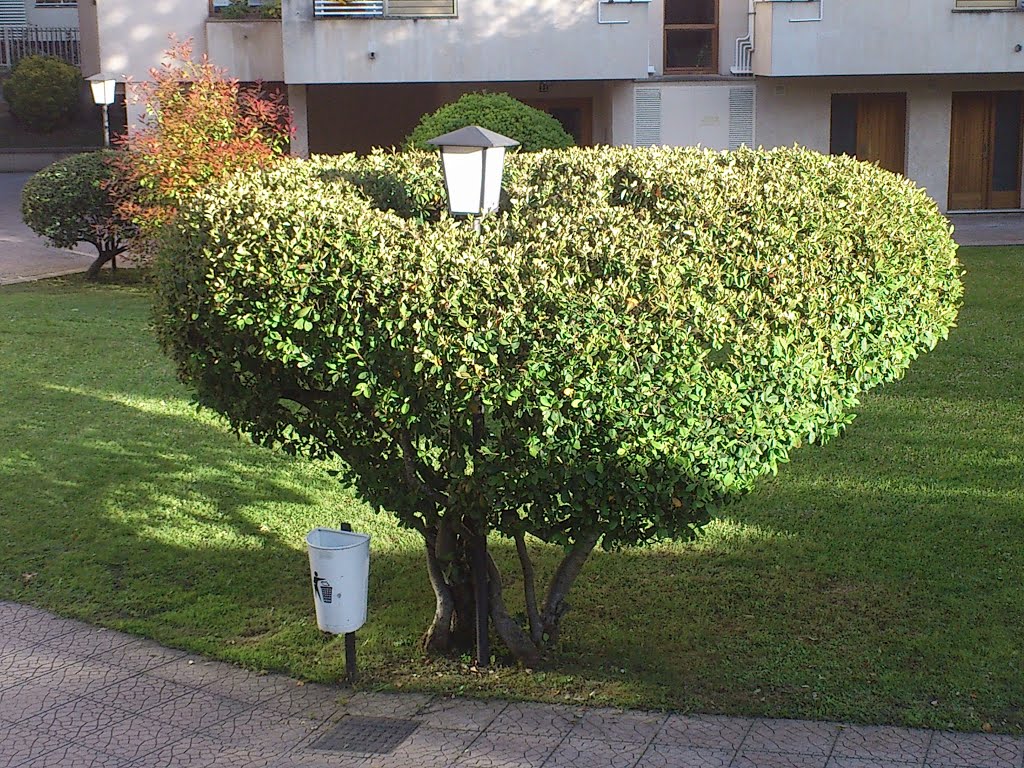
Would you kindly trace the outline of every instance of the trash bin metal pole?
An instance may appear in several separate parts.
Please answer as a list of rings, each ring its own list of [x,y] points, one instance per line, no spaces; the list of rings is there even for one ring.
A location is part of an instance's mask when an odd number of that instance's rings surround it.
[[[476,622],[477,667],[488,667],[490,657],[489,646],[489,632],[488,557],[486,533],[482,531],[477,534],[474,544],[472,559],[473,563]]]
[[[347,680],[350,684],[355,683],[358,676],[357,666],[356,643],[356,637],[355,632],[350,632],[345,634],[345,660],[346,676]],[[346,522],[339,524],[339,530],[347,532],[352,532],[352,525]]]

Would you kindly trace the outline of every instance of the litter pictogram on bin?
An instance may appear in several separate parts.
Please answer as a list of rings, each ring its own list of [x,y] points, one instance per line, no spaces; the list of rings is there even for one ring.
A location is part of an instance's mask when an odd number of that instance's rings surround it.
[[[315,571],[313,580],[314,590],[322,602],[326,604],[332,603],[333,595],[333,588],[327,580],[319,576]]]

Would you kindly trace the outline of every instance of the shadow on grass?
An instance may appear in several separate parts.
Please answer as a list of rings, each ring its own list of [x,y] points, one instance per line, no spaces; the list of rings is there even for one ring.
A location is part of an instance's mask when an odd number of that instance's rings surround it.
[[[1022,512],[1012,482],[971,481],[965,443],[974,441],[969,429],[947,429],[940,439],[916,442],[918,415],[879,400],[838,444],[809,450],[760,492],[732,508],[698,542],[595,555],[575,592],[562,643],[546,668],[533,674],[509,669],[489,677],[423,659],[416,644],[433,608],[418,538],[357,503],[319,468],[238,442],[208,418],[197,418],[175,397],[104,394],[83,369],[60,385],[35,387],[23,416],[0,421],[0,564],[0,595],[249,665],[324,680],[341,679],[343,663],[339,641],[321,635],[315,627],[302,537],[309,528],[345,518],[374,535],[370,621],[359,636],[366,682],[407,688],[743,713],[966,727],[993,720],[998,728],[1020,728],[1024,689],[1019,673],[1022,556],[1014,546]],[[512,547],[493,543],[514,607],[521,587]],[[1019,470],[1020,437],[1008,434],[985,445],[986,456],[1003,455]],[[878,430],[901,435],[892,464],[877,461]],[[541,574],[552,572],[558,552],[534,542]]]

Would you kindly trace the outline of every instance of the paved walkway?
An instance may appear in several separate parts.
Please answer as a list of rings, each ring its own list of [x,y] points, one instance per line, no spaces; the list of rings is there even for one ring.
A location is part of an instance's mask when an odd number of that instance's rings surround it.
[[[31,174],[16,173],[0,174],[0,285],[26,281],[84,271],[95,258],[88,253],[91,246],[83,245],[79,251],[68,251],[50,248],[38,236],[22,223],[20,213],[20,200],[21,190]]]
[[[0,601],[0,768],[143,768],[617,768],[957,768],[1024,768],[1024,738],[795,721],[698,716],[442,698],[415,694],[351,693],[344,688],[301,683],[276,675],[259,676],[126,635],[59,618],[27,606]]]
[[[957,243],[963,246],[982,245],[992,246],[1005,245],[1024,245],[1024,213],[1005,213],[1003,214],[956,214],[948,217],[954,226],[954,237]]]

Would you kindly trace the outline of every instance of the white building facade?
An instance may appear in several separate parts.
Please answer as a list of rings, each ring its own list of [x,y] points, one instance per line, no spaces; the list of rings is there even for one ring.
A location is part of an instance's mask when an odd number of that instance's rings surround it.
[[[210,0],[84,0],[79,8],[84,74],[104,73],[138,79],[159,63],[170,33],[194,40],[198,49],[241,80],[285,83],[299,129],[296,153],[358,151],[400,143],[424,113],[473,90],[503,91],[554,114],[582,144],[699,145],[715,148],[801,144],[825,152],[847,152],[907,175],[928,189],[942,208],[953,210],[1021,210],[1024,14],[1014,0],[524,0],[283,0],[281,20],[226,20]]]

